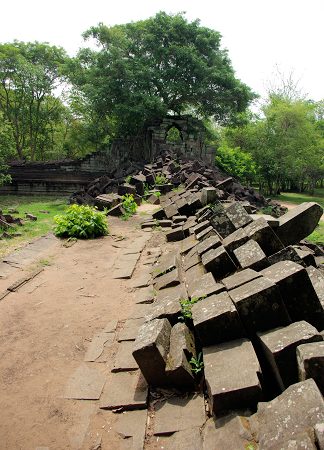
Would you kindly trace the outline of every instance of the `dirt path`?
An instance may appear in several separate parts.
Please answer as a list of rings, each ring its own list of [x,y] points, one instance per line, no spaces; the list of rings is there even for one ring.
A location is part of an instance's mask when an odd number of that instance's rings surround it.
[[[2,450],[47,448],[51,450],[68,449],[95,448],[98,439],[102,439],[102,449],[125,449],[125,441],[111,429],[117,414],[99,409],[95,400],[79,401],[62,398],[69,377],[83,362],[86,351],[95,334],[103,330],[109,321],[125,320],[129,316],[134,304],[130,280],[113,279],[113,267],[127,247],[137,238],[151,235],[140,230],[139,222],[144,217],[140,215],[127,223],[115,218],[110,219],[110,233],[129,237],[124,240],[117,240],[110,236],[90,241],[79,241],[70,248],[66,248],[58,241],[46,252],[41,254],[44,270],[32,280],[15,292],[9,294],[0,303],[0,370],[1,390],[0,397],[1,417],[0,430]],[[106,377],[110,373],[112,356],[114,349],[113,345],[104,359],[107,363],[93,363],[99,372]],[[0,293],[14,281],[31,268],[29,267],[0,280]]]
[[[294,209],[297,205],[293,203],[287,202],[283,202],[279,201],[280,205],[285,207],[289,209],[288,210]],[[323,214],[320,219],[322,221],[324,221],[324,214]]]

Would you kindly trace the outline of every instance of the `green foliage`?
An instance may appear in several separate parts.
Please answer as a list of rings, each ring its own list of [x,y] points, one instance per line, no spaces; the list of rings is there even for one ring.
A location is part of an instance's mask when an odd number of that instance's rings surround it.
[[[134,214],[136,214],[135,213],[137,209],[137,205],[134,199],[134,198],[133,194],[124,194],[126,195],[122,196],[122,205],[125,211],[124,215],[122,216],[123,220],[128,220],[128,218]]]
[[[183,14],[170,15],[160,11],[156,16],[141,21],[107,27],[102,23],[89,29],[83,36],[87,39],[94,39],[99,50],[97,51],[87,48],[80,50],[77,56],[70,65],[69,75],[72,82],[98,116],[111,118],[110,132],[115,135],[129,135],[140,132],[147,121],[164,117],[169,112],[181,115],[189,110],[192,114],[206,117],[211,115],[218,121],[227,122],[235,117],[238,112],[244,111],[254,95],[248,87],[237,79],[226,51],[221,48],[221,35],[216,31],[201,26],[198,20],[189,22]]]
[[[156,191],[154,194],[155,196],[159,198],[161,196],[161,192],[160,191]]]
[[[55,234],[60,237],[72,237],[88,239],[108,234],[108,229],[107,220],[105,214],[87,205],[77,205],[75,204],[68,207],[64,215],[55,216],[54,220],[56,224],[55,230]]]
[[[58,119],[59,110],[63,108],[61,101],[52,95],[62,80],[60,69],[67,59],[65,51],[61,48],[38,42],[28,43],[15,41],[11,43],[0,44],[0,110],[7,122],[11,127],[14,140],[16,156],[20,159],[27,158],[33,160],[37,158],[37,151],[43,151],[52,142],[53,128]]]
[[[243,181],[252,182],[256,174],[256,165],[250,153],[243,151],[238,147],[234,148],[231,148],[224,144],[217,149],[215,160],[216,165],[229,174]]]
[[[185,319],[192,319],[192,311],[191,311],[193,304],[194,304],[206,297],[207,296],[202,296],[200,297],[193,297],[190,299],[182,299],[180,300],[181,310],[182,317]]]
[[[160,173],[155,176],[155,185],[163,185],[168,183],[168,181],[165,175],[161,173]]]
[[[166,142],[173,143],[181,143],[182,141],[181,135],[179,130],[175,127],[171,127],[167,134],[166,138]]]
[[[129,183],[132,177],[133,176],[129,175],[125,177],[125,182],[128,183]]]
[[[11,181],[11,177],[6,173],[8,168],[6,162],[14,152],[14,141],[11,127],[5,119],[3,115],[0,110],[0,186],[6,183]]]
[[[204,364],[202,360],[202,353],[200,352],[197,358],[192,357],[189,362],[191,366],[191,370],[196,374],[200,373],[203,369],[204,368]]]

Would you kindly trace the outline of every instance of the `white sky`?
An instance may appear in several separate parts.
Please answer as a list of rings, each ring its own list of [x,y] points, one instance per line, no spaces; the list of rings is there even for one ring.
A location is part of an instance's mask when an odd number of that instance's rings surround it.
[[[312,99],[319,100],[324,98],[324,60],[323,56],[324,38],[324,0],[159,0],[92,0],[88,1],[78,0],[3,0],[0,10],[0,42],[9,42],[15,39],[26,41],[39,40],[64,47],[70,55],[74,55],[83,42],[80,34],[91,26],[101,22],[110,25],[143,19],[151,16],[161,10],[171,13],[186,11],[187,18],[191,20],[199,18],[203,25],[219,31],[223,35],[222,43],[227,49],[237,76],[259,94],[264,95],[268,82],[273,76],[277,64],[284,73],[294,72],[294,79],[299,81],[299,86]]]

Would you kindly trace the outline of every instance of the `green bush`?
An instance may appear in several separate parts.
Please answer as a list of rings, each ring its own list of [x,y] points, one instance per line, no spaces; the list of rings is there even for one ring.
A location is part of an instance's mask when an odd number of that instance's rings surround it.
[[[132,215],[135,214],[135,213],[137,209],[137,205],[134,199],[134,198],[133,194],[124,194],[126,195],[122,196],[122,205],[125,211],[125,214],[123,215],[123,219],[126,220]]]
[[[256,175],[256,164],[252,157],[250,153],[242,151],[239,147],[231,148],[226,145],[221,145],[217,150],[215,159],[216,165],[227,173],[241,180],[250,183],[252,182]]]
[[[155,180],[155,185],[163,185],[168,183],[167,179],[165,175],[161,173],[160,173],[156,175]]]
[[[105,214],[89,206],[79,205],[74,204],[68,207],[65,214],[55,216],[54,219],[55,223],[57,224],[54,231],[57,236],[62,237],[73,237],[87,239],[96,237],[108,234],[108,226]]]

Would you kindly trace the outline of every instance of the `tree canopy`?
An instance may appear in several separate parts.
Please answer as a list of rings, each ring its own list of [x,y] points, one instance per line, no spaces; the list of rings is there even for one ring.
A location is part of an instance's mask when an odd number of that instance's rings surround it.
[[[254,97],[250,88],[236,78],[227,51],[221,48],[221,37],[220,33],[200,25],[199,19],[189,23],[183,14],[169,15],[161,11],[154,17],[141,21],[108,27],[101,23],[83,34],[86,39],[94,38],[99,50],[82,49],[69,67],[70,79],[100,118],[109,117],[111,129],[118,135],[124,135],[140,131],[147,120],[160,118],[169,113],[181,115],[189,110],[198,117],[213,117],[217,122],[226,123],[231,121],[237,113],[244,111]]]

